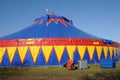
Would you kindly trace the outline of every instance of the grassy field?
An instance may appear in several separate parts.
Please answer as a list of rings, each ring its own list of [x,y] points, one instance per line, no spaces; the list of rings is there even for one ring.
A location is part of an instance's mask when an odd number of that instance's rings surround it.
[[[108,69],[100,68],[100,65],[98,64],[93,64],[95,65],[90,64],[88,69],[78,70],[79,69],[75,70],[67,70],[66,68],[58,66],[56,67],[45,67],[47,66],[43,67],[8,67],[4,68],[0,67],[0,80],[120,80],[120,63],[117,63],[117,64],[116,68]]]

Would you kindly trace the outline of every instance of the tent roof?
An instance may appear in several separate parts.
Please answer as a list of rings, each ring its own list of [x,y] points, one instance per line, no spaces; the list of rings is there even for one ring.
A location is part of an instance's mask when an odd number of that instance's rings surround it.
[[[38,18],[34,20],[34,24],[33,25],[22,30],[6,36],[0,38],[1,40],[6,39],[13,39],[28,38],[90,38],[101,39],[97,37],[89,34],[73,26],[73,24],[71,20],[69,20],[66,18],[62,16],[50,15],[45,15],[45,16]]]

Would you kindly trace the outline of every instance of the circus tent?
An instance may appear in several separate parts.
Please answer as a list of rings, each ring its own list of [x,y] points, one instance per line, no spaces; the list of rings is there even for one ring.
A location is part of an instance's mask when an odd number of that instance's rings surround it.
[[[35,66],[54,65],[63,65],[67,62],[66,61],[70,59],[75,60],[76,65],[78,62],[78,60],[87,60],[89,64],[90,63],[99,63],[102,58],[109,59],[116,59],[119,51],[119,43],[114,41],[101,38],[91,35],[79,29],[74,26],[72,20],[70,20],[63,16],[59,16],[54,14],[45,14],[47,15],[38,18],[34,20],[34,23],[30,26],[22,30],[6,36],[0,38],[0,66]]]

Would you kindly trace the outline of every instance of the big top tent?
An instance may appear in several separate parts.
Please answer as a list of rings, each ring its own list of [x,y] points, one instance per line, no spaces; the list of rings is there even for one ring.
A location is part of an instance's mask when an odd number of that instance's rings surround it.
[[[99,63],[102,58],[109,59],[117,59],[117,56],[119,52],[119,43],[114,41],[101,38],[91,35],[79,29],[74,26],[72,20],[70,20],[63,16],[59,16],[54,14],[45,14],[47,15],[35,19],[33,25],[30,26],[22,30],[17,32],[0,38],[0,66],[32,66],[59,65],[63,65],[67,62],[66,61],[70,59],[75,60],[76,65],[78,62],[78,60],[87,60],[89,64],[90,63]]]

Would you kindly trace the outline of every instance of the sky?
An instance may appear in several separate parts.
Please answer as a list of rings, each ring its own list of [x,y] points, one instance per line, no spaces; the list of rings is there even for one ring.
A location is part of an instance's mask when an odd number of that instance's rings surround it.
[[[0,0],[0,37],[16,32],[32,25],[33,21],[37,18],[45,15],[45,11],[47,8],[50,12],[52,11],[57,15],[64,16],[69,19],[73,21],[74,26],[86,32],[99,37],[112,40],[115,41],[120,42],[120,0]]]

